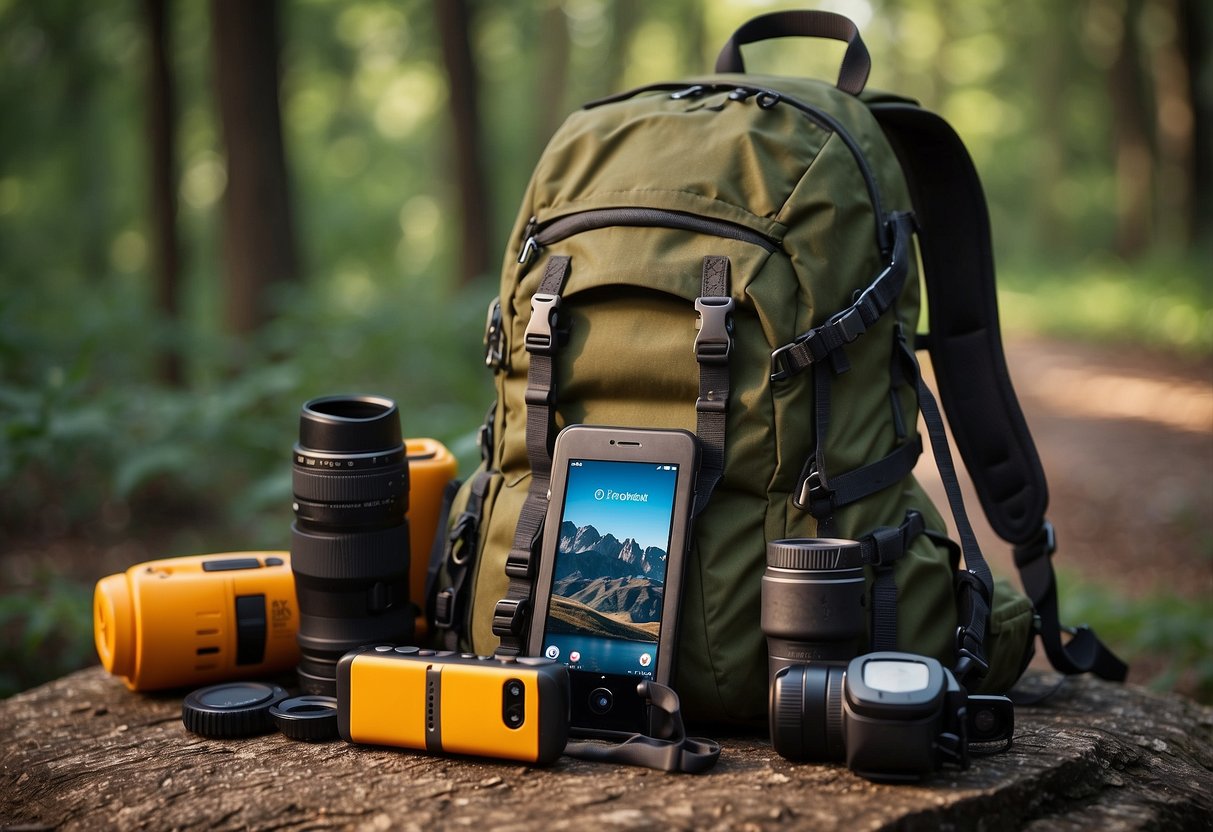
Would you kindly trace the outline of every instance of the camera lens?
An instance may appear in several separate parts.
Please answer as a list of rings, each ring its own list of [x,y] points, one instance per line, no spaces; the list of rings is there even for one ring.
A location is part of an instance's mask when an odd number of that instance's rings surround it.
[[[292,566],[300,615],[297,635],[302,654],[298,670],[301,687],[309,694],[335,695],[335,662],[347,651],[371,642],[407,642],[412,639],[414,615],[408,597],[409,537],[405,516],[408,505],[408,470],[398,410],[391,399],[365,396],[340,396],[309,400],[301,410],[298,444],[294,447],[293,482],[295,521],[292,526]]]
[[[810,665],[791,665],[776,671],[770,690],[769,716],[772,744],[777,753],[790,760],[834,761],[843,759],[845,751],[843,731],[843,684],[847,668],[839,664],[818,663]]]
[[[866,634],[865,602],[865,582],[860,543],[850,540],[819,538],[775,540],[767,545],[767,566],[761,582],[761,626],[767,640],[770,678],[782,667],[812,661],[844,662],[859,654]]]
[[[613,693],[609,690],[601,687],[591,691],[588,702],[590,710],[595,714],[600,716],[609,713],[613,707],[614,701]]]
[[[502,718],[507,727],[512,729],[520,727],[525,719],[525,685],[518,679],[508,679],[503,686],[502,711]]]

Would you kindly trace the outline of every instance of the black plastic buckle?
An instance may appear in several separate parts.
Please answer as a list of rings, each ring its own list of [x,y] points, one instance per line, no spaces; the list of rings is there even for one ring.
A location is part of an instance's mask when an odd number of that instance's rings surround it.
[[[495,370],[502,366],[503,358],[503,337],[502,316],[500,298],[496,298],[490,303],[487,313],[484,341],[485,347],[485,365]]]
[[[529,605],[526,599],[503,598],[498,601],[494,609],[492,628],[493,633],[499,637],[511,636],[520,637],[522,633]]]
[[[434,625],[439,628],[446,629],[452,628],[454,624],[455,598],[454,588],[449,587],[442,590],[435,596],[434,605]]]
[[[556,345],[554,329],[561,299],[557,294],[536,292],[531,299],[531,307],[532,313],[525,332],[524,340],[527,351],[531,353],[550,354],[554,353]]]
[[[508,554],[505,566],[505,572],[508,577],[520,579],[529,579],[530,575],[531,553],[528,551],[513,549]]]
[[[877,568],[889,567],[904,554],[907,547],[903,528],[883,526],[874,530],[869,537],[872,545],[867,547],[870,554],[869,565]]]
[[[984,677],[989,669],[989,664],[983,655],[982,644],[964,625],[960,625],[957,629],[955,641],[957,662],[954,674],[961,683],[967,686],[969,677],[980,679]]]
[[[699,331],[694,342],[695,355],[698,362],[714,364],[727,363],[731,350],[733,328],[731,314],[735,305],[733,299],[728,297],[700,297],[695,300],[694,307],[699,316],[696,325]]]

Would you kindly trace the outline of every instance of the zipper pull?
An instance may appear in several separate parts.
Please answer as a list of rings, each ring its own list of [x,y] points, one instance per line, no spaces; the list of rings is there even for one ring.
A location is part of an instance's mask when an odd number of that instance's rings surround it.
[[[752,89],[742,87],[738,87],[731,92],[728,97],[731,100],[744,102],[757,93],[757,91]]]

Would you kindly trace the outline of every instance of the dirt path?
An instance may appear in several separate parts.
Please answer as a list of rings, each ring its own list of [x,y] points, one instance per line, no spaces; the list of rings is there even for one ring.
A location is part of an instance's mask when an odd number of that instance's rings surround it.
[[[1049,516],[1058,531],[1057,566],[1134,596],[1165,589],[1191,599],[1213,593],[1213,390],[1213,361],[1184,364],[1172,358],[1135,352],[1123,354],[1105,347],[1021,337],[1007,342],[1008,365],[1050,483]],[[966,483],[966,503],[993,568],[1002,574],[1015,574],[1008,547],[986,525],[975,496]],[[929,452],[916,471],[940,506],[947,506]]]

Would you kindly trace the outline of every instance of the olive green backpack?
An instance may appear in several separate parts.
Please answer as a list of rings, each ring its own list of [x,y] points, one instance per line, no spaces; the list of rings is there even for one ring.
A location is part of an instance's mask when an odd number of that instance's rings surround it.
[[[1050,559],[1054,547],[1043,471],[1007,374],[999,333],[987,212],[976,173],[959,139],[943,120],[904,98],[864,89],[870,58],[852,22],[826,12],[781,12],[751,20],[726,43],[712,76],[648,86],[588,104],[560,127],[536,167],[506,254],[499,299],[488,316],[485,357],[496,378],[497,400],[481,432],[483,463],[453,498],[445,546],[432,563],[428,616],[442,646],[485,652],[526,653],[525,625],[546,503],[554,436],[574,423],[691,429],[701,441],[702,465],[680,617],[675,683],[687,714],[700,718],[759,718],[767,703],[766,648],[758,620],[766,542],[787,537],[843,537],[862,540],[870,569],[870,647],[928,654],[944,661],[971,690],[1004,691],[1018,679],[1031,656],[1037,631],[1058,669],[1123,678],[1125,667],[1084,628],[1063,645]],[[914,350],[927,348],[954,437],[994,530],[1013,545],[1029,599],[990,574],[965,515],[938,409],[921,376]],[[739,45],[786,35],[835,38],[848,43],[838,83],[745,74]],[[947,489],[959,545],[944,536],[944,521],[911,473],[923,447],[917,428],[920,409]],[[919,261],[926,276],[930,332],[919,336]]]

